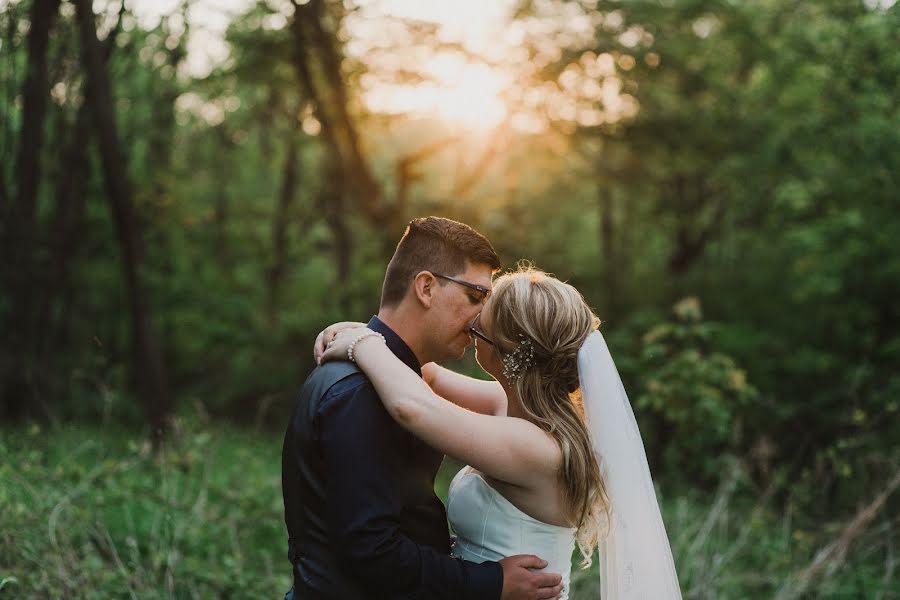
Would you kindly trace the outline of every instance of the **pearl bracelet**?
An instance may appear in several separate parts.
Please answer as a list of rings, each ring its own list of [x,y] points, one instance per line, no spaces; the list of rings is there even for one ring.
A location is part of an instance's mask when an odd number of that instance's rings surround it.
[[[380,338],[382,342],[387,343],[384,337],[381,333],[370,330],[362,333],[357,337],[349,344],[347,352],[348,360],[355,363],[356,361],[353,355],[353,352],[356,345],[362,340],[369,337],[376,336]]]

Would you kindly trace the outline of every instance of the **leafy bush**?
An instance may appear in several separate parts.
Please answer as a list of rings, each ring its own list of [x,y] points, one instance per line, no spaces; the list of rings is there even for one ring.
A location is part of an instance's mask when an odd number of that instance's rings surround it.
[[[736,365],[734,359],[716,350],[716,326],[703,322],[700,301],[690,296],[678,302],[674,307],[675,320],[655,325],[643,337],[640,357],[641,387],[636,397],[636,406],[652,417],[649,431],[644,432],[644,438],[653,449],[664,457],[665,471],[698,475],[709,479],[721,470],[724,453],[734,450],[740,434],[740,414],[758,396],[755,388],[747,382],[746,373]]]

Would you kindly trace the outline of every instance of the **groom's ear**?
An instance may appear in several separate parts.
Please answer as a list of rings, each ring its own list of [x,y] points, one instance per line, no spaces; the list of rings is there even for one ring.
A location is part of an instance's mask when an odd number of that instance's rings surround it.
[[[423,308],[431,308],[434,297],[435,286],[437,285],[437,281],[433,274],[427,271],[421,271],[415,277],[413,283],[413,291],[417,300]]]

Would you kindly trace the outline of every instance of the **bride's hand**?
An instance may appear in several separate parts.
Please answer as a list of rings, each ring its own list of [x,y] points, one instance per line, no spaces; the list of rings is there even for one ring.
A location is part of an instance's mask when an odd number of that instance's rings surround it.
[[[331,338],[319,360],[319,364],[333,360],[348,360],[348,349],[353,342],[363,336],[368,332],[374,334],[371,330],[364,326],[354,326],[356,327],[343,328]],[[361,339],[368,339],[368,337],[379,337],[375,335],[371,335]]]
[[[327,327],[319,333],[315,341],[313,351],[314,358],[317,364],[321,362],[321,358],[324,353],[327,346],[340,331],[352,328],[356,328],[365,327],[365,323],[357,322],[338,322]]]

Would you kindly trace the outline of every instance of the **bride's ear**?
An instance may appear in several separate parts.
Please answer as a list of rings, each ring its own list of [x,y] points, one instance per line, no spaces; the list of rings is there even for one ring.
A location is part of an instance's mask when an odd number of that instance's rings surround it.
[[[431,308],[434,298],[434,293],[437,283],[437,281],[433,274],[428,271],[421,271],[415,277],[413,283],[413,291],[417,300],[423,308]]]

